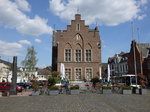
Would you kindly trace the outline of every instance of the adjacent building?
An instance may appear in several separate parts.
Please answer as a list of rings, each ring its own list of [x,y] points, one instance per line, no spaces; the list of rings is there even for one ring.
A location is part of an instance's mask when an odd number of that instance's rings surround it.
[[[11,71],[12,67],[12,63],[8,62],[9,61],[5,61],[1,59],[0,60],[0,82],[5,81],[5,82],[8,81],[9,75],[13,74],[12,73],[12,69]]]
[[[89,80],[94,77],[99,77],[99,72],[101,65],[101,43],[100,36],[99,32],[98,27],[93,28],[95,29],[90,29],[88,25],[85,25],[85,21],[83,20],[81,20],[81,16],[80,14],[76,14],[75,16],[75,20],[71,20],[71,25],[67,25],[67,30],[62,30],[64,31],[58,30],[53,32],[52,55],[52,70],[55,71],[62,73],[61,69],[61,65],[63,65],[64,70],[64,76],[66,79],[78,81],[85,80]]]
[[[111,56],[108,60],[108,62],[110,69],[110,75],[113,76],[119,76],[126,75],[128,72],[128,59],[129,53],[126,53],[122,52],[118,54],[115,54],[112,58]]]
[[[148,82],[150,85],[150,43],[137,43],[134,39],[131,44],[130,54],[128,60],[128,69],[129,67],[128,72],[130,74],[143,74],[145,75]]]
[[[134,39],[131,44],[130,52],[128,53],[121,52],[120,54],[117,54],[112,57],[111,56],[108,60],[108,64],[110,65],[110,75],[113,76],[120,76],[130,74],[140,75],[138,76],[142,75],[141,74],[145,76],[146,78],[146,82],[150,84],[150,43],[137,43]]]

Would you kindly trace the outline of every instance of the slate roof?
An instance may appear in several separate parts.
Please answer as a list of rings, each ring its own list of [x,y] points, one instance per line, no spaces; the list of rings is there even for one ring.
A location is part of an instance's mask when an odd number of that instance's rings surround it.
[[[142,53],[143,57],[143,58],[147,58],[150,52],[150,43],[137,43],[137,47],[140,53]]]

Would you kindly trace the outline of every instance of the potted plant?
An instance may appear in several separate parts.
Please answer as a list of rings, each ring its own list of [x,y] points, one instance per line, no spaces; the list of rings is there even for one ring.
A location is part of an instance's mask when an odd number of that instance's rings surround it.
[[[98,77],[95,77],[91,79],[92,84],[93,82],[93,87],[95,88],[97,83],[101,82],[100,81]]]
[[[111,88],[110,86],[103,86],[102,89],[102,93],[105,94],[111,94],[112,93]]]
[[[123,86],[125,87],[122,87],[123,92],[121,93],[126,94],[132,94],[132,87],[128,86]]]
[[[71,87],[70,85],[70,90],[71,94],[79,94],[80,93],[79,89],[79,85],[72,85]]]
[[[49,95],[55,95],[59,94],[59,87],[55,86],[51,86],[47,89],[49,89]]]

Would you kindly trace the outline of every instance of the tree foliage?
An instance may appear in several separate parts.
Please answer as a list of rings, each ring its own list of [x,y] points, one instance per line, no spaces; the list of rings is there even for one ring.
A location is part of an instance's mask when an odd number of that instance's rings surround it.
[[[26,68],[30,71],[34,70],[38,60],[36,58],[36,54],[37,54],[34,48],[34,46],[29,47],[27,49],[27,53],[25,59],[20,63],[22,64],[24,68]]]

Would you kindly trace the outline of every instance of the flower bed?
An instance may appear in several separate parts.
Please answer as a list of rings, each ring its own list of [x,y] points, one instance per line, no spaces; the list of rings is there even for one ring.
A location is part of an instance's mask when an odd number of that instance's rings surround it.
[[[74,85],[70,86],[71,91],[72,90],[79,89],[79,85],[75,85],[73,86]]]

